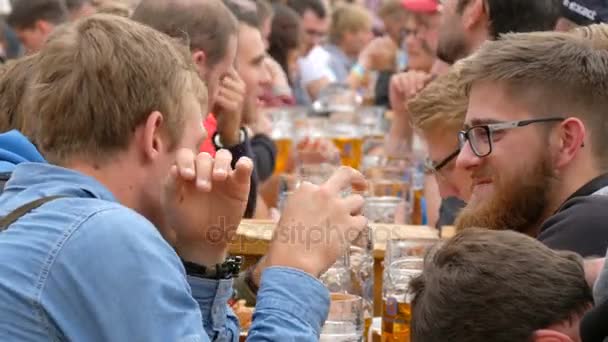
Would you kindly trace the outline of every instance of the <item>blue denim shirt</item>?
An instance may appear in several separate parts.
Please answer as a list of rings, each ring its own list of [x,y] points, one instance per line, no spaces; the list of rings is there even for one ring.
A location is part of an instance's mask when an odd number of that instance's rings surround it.
[[[47,164],[24,163],[17,166],[0,200],[0,218],[22,205],[44,196],[62,195],[67,197],[54,200],[30,212],[0,234],[0,341],[238,341],[238,321],[226,303],[232,293],[232,280],[219,281],[188,277],[177,254],[148,220],[134,211],[119,204],[109,191],[94,179],[74,171]],[[293,269],[274,267],[263,272],[254,321],[249,333],[249,341],[316,341],[328,312],[329,293],[320,282],[307,274]]]

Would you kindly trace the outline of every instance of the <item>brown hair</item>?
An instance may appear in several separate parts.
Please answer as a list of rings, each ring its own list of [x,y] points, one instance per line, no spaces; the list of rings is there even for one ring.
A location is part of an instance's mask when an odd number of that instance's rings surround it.
[[[24,94],[30,82],[31,76],[35,71],[37,55],[33,54],[7,63],[2,69],[0,76],[0,133],[14,129],[19,130],[26,135],[28,135],[25,128],[25,122],[26,116],[24,112]]]
[[[12,27],[18,29],[24,29],[33,27],[38,20],[42,20],[47,21],[56,25],[68,21],[68,10],[65,4],[62,0],[20,0],[13,3],[12,11],[7,18],[7,23]]]
[[[269,55],[279,63],[284,71],[288,74],[288,53],[295,49],[299,49],[302,39],[302,31],[300,18],[296,12],[288,6],[281,4],[275,4],[275,15],[272,24],[272,29],[269,38],[269,47],[268,51]]]
[[[38,56],[37,75],[33,78],[29,96],[32,102],[31,114],[36,116],[34,131],[36,143],[47,159],[51,162],[63,165],[73,158],[82,158],[97,162],[111,157],[113,153],[124,150],[131,141],[134,130],[145,121],[154,110],[163,114],[166,125],[166,133],[170,141],[170,148],[174,148],[183,130],[182,106],[185,94],[191,94],[200,100],[204,112],[206,105],[206,90],[195,69],[188,50],[162,33],[119,16],[99,14],[78,21],[72,25],[61,27],[54,32]]]
[[[511,231],[495,231],[484,229],[466,229],[446,242],[431,249],[425,258],[422,274],[411,281],[410,291],[413,295],[411,331],[413,341],[505,342],[530,340],[534,331],[581,315],[593,305],[591,290],[586,282],[582,259],[575,253],[553,251],[534,239],[523,234]]]
[[[132,14],[131,19],[147,25],[174,38],[188,39],[191,51],[199,49],[205,52],[208,66],[212,67],[224,58],[230,37],[237,34],[237,22],[235,18],[222,2],[218,0],[180,0],[176,1],[162,0],[143,0],[136,8]]]
[[[608,122],[604,110],[608,107],[608,68],[608,39],[587,39],[569,33],[547,32],[536,32],[531,33],[505,34],[500,41],[489,41],[483,44],[480,50],[464,62],[462,73],[464,87],[468,90],[475,82],[484,81],[499,82],[506,86],[513,99],[520,101],[538,116],[552,116],[567,115],[579,117],[584,123],[590,133],[591,147],[601,170],[608,169],[608,142],[605,138]]]
[[[329,32],[329,40],[334,44],[339,44],[342,39],[344,34],[350,32],[355,32],[369,28],[371,29],[372,21],[370,14],[365,8],[359,5],[351,4],[346,4],[339,7],[332,13],[331,26]]]
[[[418,95],[408,102],[408,107],[411,119],[414,127],[425,132],[433,130],[443,129],[454,130],[462,128],[465,119],[468,101],[467,95],[462,85],[460,77],[461,63],[458,63],[451,67],[448,73],[440,76],[425,87]]]

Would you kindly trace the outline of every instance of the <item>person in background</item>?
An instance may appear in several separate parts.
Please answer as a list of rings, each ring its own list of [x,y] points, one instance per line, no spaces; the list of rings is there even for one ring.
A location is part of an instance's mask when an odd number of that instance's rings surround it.
[[[501,40],[485,42],[482,48],[464,62],[462,72],[463,86],[470,91],[464,129],[459,133],[460,151],[455,166],[469,173],[473,187],[468,203],[457,219],[457,228],[482,227],[493,229],[510,229],[536,237],[550,248],[577,252],[584,257],[604,255],[608,247],[608,214],[605,209],[608,204],[608,156],[605,136],[608,125],[604,110],[608,104],[603,89],[608,89],[608,64],[606,26],[601,24],[591,37],[575,33],[542,32],[504,35]]]
[[[288,81],[287,85],[281,85],[277,89],[277,83],[274,81],[273,93],[280,96],[282,94],[291,94],[291,87],[293,87],[298,76],[298,64],[297,62],[300,57],[303,32],[301,25],[300,18],[296,12],[288,6],[281,4],[277,4],[273,7],[275,13],[269,38],[269,43],[268,54],[281,68]]]
[[[71,21],[73,21],[83,17],[91,15],[96,13],[96,9],[91,0],[65,0],[65,3],[69,12],[69,17]]]
[[[411,100],[407,103],[414,130],[424,141],[433,142],[427,146],[428,157],[425,164],[428,173],[432,174],[437,188],[431,181],[425,189],[425,196],[430,216],[434,212],[439,212],[437,226],[452,225],[459,212],[464,206],[470,195],[471,186],[469,174],[455,167],[455,160],[459,152],[459,144],[455,133],[462,128],[467,108],[468,99],[460,81],[460,71],[461,65],[457,63],[444,75],[439,76]],[[429,217],[429,221],[432,225],[434,221]],[[436,189],[439,193],[435,194]]]
[[[299,74],[299,78],[294,89],[297,103],[301,105],[310,105],[317,97],[323,88],[336,80],[335,76],[329,68],[329,64],[330,55],[322,46],[327,35],[329,24],[329,20],[325,6],[320,0],[288,0],[287,4],[300,15],[304,35],[302,57],[298,60]]]
[[[238,226],[245,209],[253,165],[250,159],[241,158],[232,169],[230,152],[219,150],[215,159],[204,153],[197,154],[198,146],[206,134],[201,122],[207,106],[206,91],[187,47],[153,29],[118,16],[94,15],[57,29],[39,53],[36,72],[27,91],[38,126],[35,142],[51,164],[27,163],[19,164],[0,199],[0,216],[4,217],[0,239],[0,260],[11,260],[0,265],[0,304],[0,340],[93,340],[101,338],[116,341],[140,339],[148,341],[211,340],[237,341],[239,334],[238,321],[226,304],[232,293],[232,275],[238,270],[239,262],[226,257],[228,242]],[[341,197],[340,192],[350,185],[364,191],[365,181],[360,173],[343,167],[322,187],[304,184],[287,205],[285,219],[276,231],[289,233],[290,222],[301,222],[306,237],[316,226],[340,234],[333,240],[304,247],[311,241],[273,241],[266,260],[255,317],[249,333],[251,341],[291,339],[301,341],[316,341],[329,309],[329,293],[316,278],[335,261],[344,246],[347,229],[360,231],[368,223],[359,213],[364,203],[362,196]]]
[[[329,33],[329,43],[324,45],[324,49],[330,54],[329,67],[335,77],[335,81],[341,83],[347,83],[348,77],[360,54],[372,38],[372,19],[370,13],[362,6],[351,4],[346,4],[335,9],[332,14],[331,23]]]
[[[242,124],[248,127],[251,132],[255,168],[258,179],[262,182],[268,179],[274,171],[276,155],[276,146],[269,136],[271,132],[271,125],[262,114],[260,110],[259,99],[263,94],[264,89],[269,86],[271,81],[269,73],[265,66],[264,61],[267,57],[263,39],[261,34],[258,16],[255,6],[251,6],[240,0],[224,0],[224,2],[239,22],[238,26],[237,53],[235,64],[235,68],[245,85],[245,94],[242,111]]]
[[[437,42],[441,5],[435,0],[403,0],[401,4],[411,15],[404,27],[401,33],[401,43],[407,52],[407,63],[404,68],[396,71],[403,73],[409,71],[413,73],[424,72],[428,72],[431,68],[436,58]],[[403,104],[392,100],[396,97],[390,92],[394,92],[394,87],[390,86],[400,74],[390,73],[382,73],[379,77],[375,91],[376,104],[389,107],[395,112],[403,111]]]
[[[175,38],[188,39],[193,61],[197,66],[201,79],[204,80],[209,90],[208,104],[212,111],[206,118],[204,123],[209,135],[203,144],[201,149],[213,156],[217,148],[226,148],[236,157],[246,156],[253,157],[250,139],[242,124],[242,106],[245,90],[245,85],[234,67],[237,49],[238,21],[220,0],[207,1],[203,0],[143,0],[135,9],[131,19],[147,25]],[[254,178],[251,183],[252,189],[246,215],[251,218],[254,214],[257,199],[255,195],[257,187],[257,170],[254,170]]]
[[[28,54],[37,52],[44,44],[47,38],[57,25],[67,22],[69,18],[69,12],[63,0],[16,0],[13,5],[12,11],[7,18],[7,24],[13,28],[26,50]]]
[[[266,0],[256,1],[260,28],[268,55],[264,60],[265,67],[271,78],[269,85],[264,88],[264,93],[260,99],[263,107],[269,107],[273,108],[285,106],[290,106],[295,104],[295,100],[287,72],[283,67],[285,65],[278,61],[271,53],[271,44],[270,39],[273,34],[278,34],[285,35],[285,32],[277,32],[277,30],[286,30],[291,36],[287,41],[281,42],[288,44],[295,40],[298,48],[301,40],[300,27],[300,20],[298,16],[289,18],[290,22],[285,24],[285,5],[277,4],[274,9]],[[277,43],[276,38],[272,49],[276,55]],[[288,45],[280,49],[292,49],[291,45]],[[298,31],[293,31],[293,26],[297,27]],[[274,13],[279,10],[283,13]],[[282,17],[277,19],[277,15]],[[279,25],[284,26],[279,29]]]
[[[578,0],[574,1],[563,1],[561,8],[561,15],[556,24],[555,31],[566,32],[580,26],[587,26],[596,23],[603,23],[608,22],[608,2],[605,0]]]
[[[476,342],[510,342],[515,341],[560,342],[580,341],[579,324],[584,314],[593,307],[593,298],[585,277],[585,271],[582,258],[574,253],[554,251],[525,235],[510,231],[491,231],[483,229],[469,229],[458,234],[449,240],[432,248],[425,256],[422,273],[411,281],[410,292],[413,297],[412,305],[411,342],[459,341]]]
[[[353,67],[350,72],[348,83],[351,88],[363,92],[375,93],[374,100],[377,105],[388,105],[388,91],[376,91],[376,88],[381,89],[388,89],[388,81],[393,73],[406,69],[407,63],[407,52],[402,45],[407,25],[414,25],[414,18],[405,8],[402,4],[402,0],[388,0],[383,2],[379,10],[378,15],[382,20],[384,27],[385,35],[373,39],[364,49],[360,54],[357,62]]]

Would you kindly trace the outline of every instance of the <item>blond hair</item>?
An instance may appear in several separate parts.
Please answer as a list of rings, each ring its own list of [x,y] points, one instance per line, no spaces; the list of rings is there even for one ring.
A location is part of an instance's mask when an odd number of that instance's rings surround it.
[[[38,57],[37,75],[32,81],[29,97],[32,101],[31,114],[35,116],[36,125],[33,129],[38,146],[50,162],[64,164],[75,158],[98,162],[111,158],[114,153],[128,148],[136,128],[145,122],[153,111],[158,111],[164,115],[163,129],[169,140],[169,148],[174,148],[183,132],[184,120],[182,108],[185,96],[189,93],[198,98],[205,112],[207,97],[206,88],[200,80],[192,63],[188,49],[160,32],[122,17],[104,14],[98,14],[80,20],[71,25],[60,27],[51,36]]]
[[[483,81],[498,82],[506,87],[511,98],[520,102],[536,116],[574,116],[581,119],[590,133],[592,150],[602,170],[608,168],[608,140],[604,138],[608,132],[608,122],[605,111],[608,105],[608,38],[589,39],[582,35],[552,32],[535,32],[503,35],[501,40],[486,42],[476,54],[464,61],[462,75],[464,86],[468,89],[477,82]]]
[[[462,64],[459,62],[450,68],[449,72],[440,76],[434,80],[415,97],[408,102],[408,106],[410,117],[415,128],[425,132],[440,130],[456,130],[461,128],[464,124],[468,101],[468,98],[462,84],[460,75]]]
[[[329,39],[334,44],[339,44],[343,38],[343,35],[349,32],[355,32],[368,29],[371,29],[372,21],[370,14],[365,8],[359,5],[351,4],[345,4],[337,8],[332,14],[331,27],[330,26]]]

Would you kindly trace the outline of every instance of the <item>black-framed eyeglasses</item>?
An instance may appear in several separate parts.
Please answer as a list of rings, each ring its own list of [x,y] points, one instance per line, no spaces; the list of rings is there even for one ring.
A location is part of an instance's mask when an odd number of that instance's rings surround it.
[[[425,160],[425,168],[426,168],[428,172],[434,173],[438,172],[443,168],[449,163],[457,157],[460,152],[460,148],[458,148],[445,158],[442,160],[436,163],[430,159],[427,158],[426,162]]]
[[[462,149],[468,141],[472,150],[476,156],[480,158],[488,156],[492,152],[494,140],[497,132],[525,126],[536,123],[551,122],[564,121],[566,118],[556,117],[551,117],[549,118],[533,119],[507,122],[483,125],[476,125],[458,133],[458,137],[460,149]]]

